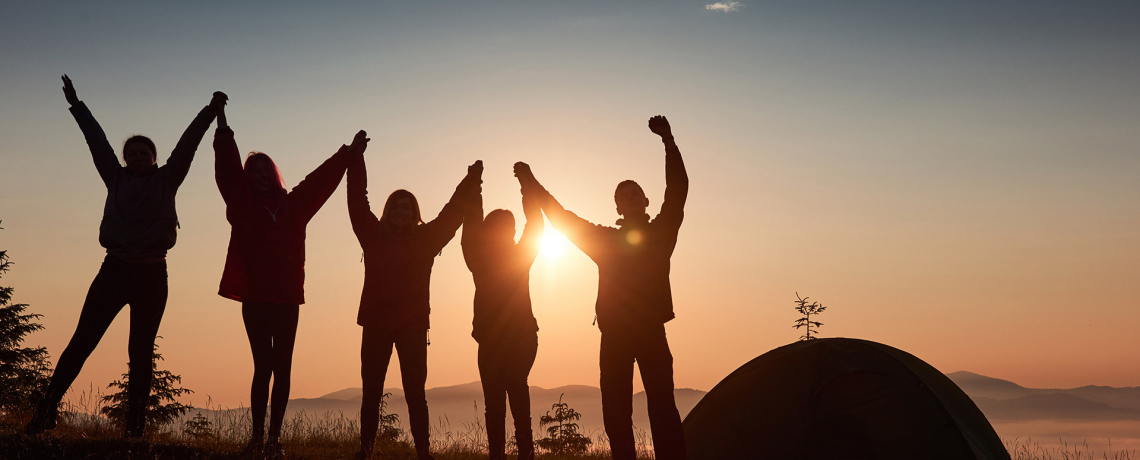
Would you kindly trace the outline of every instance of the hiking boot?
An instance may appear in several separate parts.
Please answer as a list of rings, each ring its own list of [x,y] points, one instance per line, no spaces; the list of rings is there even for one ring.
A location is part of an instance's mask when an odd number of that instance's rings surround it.
[[[265,444],[265,460],[281,460],[286,458],[286,456],[282,445],[277,441],[271,441]]]
[[[58,407],[50,407],[42,403],[36,407],[36,409],[31,419],[25,428],[25,434],[32,436],[38,435],[47,430],[55,429],[57,425]]]
[[[263,458],[265,454],[265,448],[264,444],[261,440],[251,439],[240,454],[240,458],[246,459]]]

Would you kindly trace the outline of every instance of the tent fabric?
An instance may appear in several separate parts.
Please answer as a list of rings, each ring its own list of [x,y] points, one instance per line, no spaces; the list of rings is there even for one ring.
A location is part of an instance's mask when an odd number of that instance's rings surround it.
[[[805,340],[777,348],[748,362],[721,381],[694,407],[683,422],[689,460],[774,459],[800,460],[833,459],[943,459],[1010,460],[1010,456],[989,422],[969,397],[941,372],[911,354],[876,342],[843,338]]]

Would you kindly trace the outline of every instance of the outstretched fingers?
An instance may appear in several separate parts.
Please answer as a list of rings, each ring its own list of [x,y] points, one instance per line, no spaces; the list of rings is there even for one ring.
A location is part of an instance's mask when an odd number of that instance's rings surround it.
[[[65,95],[66,101],[73,105],[79,102],[72,82],[70,78],[65,74],[61,77],[64,85],[62,89]]]

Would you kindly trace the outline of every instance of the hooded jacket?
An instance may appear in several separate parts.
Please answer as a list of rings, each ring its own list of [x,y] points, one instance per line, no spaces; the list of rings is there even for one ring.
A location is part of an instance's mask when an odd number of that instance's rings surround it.
[[[465,261],[473,276],[475,286],[472,336],[480,343],[504,339],[531,337],[539,329],[533,313],[529,290],[529,273],[540,248],[544,223],[537,197],[532,194],[523,194],[523,208],[526,219],[522,235],[517,244],[513,240],[495,241],[488,237],[483,215],[481,194],[472,194],[466,202],[461,242]]]
[[[430,277],[435,258],[454,236],[463,219],[460,201],[471,185],[472,180],[469,176],[463,180],[436,219],[426,223],[399,228],[386,222],[381,222],[371,210],[367,195],[367,174],[363,155],[351,155],[347,170],[347,195],[349,215],[353,230],[362,247],[365,270],[365,276],[358,315],[358,325],[386,329],[427,330],[430,326]]]
[[[226,205],[226,217],[232,227],[225,265],[218,294],[231,300],[294,304],[305,304],[304,289],[305,240],[307,224],[335,190],[344,174],[348,157],[347,147],[343,147],[318,167],[288,193],[281,189],[271,200],[257,200],[244,170],[233,132],[229,127],[217,129],[214,141],[216,182]]]
[[[598,294],[596,304],[597,323],[602,332],[637,330],[656,327],[675,318],[669,278],[671,256],[676,245],[679,229],[684,216],[684,204],[687,197],[688,178],[679,150],[673,141],[666,141],[666,189],[660,212],[651,222],[648,215],[618,220],[618,228],[593,224],[564,209],[550,194],[542,190],[542,208],[553,226],[571,241],[597,264],[599,273]]]
[[[96,167],[107,189],[107,195],[99,231],[99,241],[108,254],[126,260],[161,259],[176,244],[178,223],[175,196],[189,169],[198,145],[216,114],[207,106],[200,111],[182,135],[164,166],[153,166],[141,174],[132,173],[120,163],[103,130],[84,103],[80,101],[69,109],[84,135]]]

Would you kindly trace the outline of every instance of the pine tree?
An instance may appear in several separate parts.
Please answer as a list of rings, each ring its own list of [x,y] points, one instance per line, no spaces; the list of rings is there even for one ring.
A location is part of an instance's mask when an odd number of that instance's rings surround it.
[[[151,391],[146,410],[146,421],[149,426],[158,427],[166,425],[194,408],[190,405],[185,405],[177,402],[177,398],[194,391],[176,386],[181,384],[181,376],[173,374],[167,370],[158,370],[157,362],[164,359],[157,351],[159,344],[155,343],[152,364],[152,380]],[[108,388],[118,388],[116,393],[102,397],[103,406],[100,411],[104,416],[121,426],[126,424],[127,418],[127,406],[129,398],[128,388],[130,384],[129,372],[122,374],[122,380],[117,380],[108,385]]]
[[[382,395],[380,403],[380,412],[378,440],[381,442],[394,442],[404,435],[399,426],[399,414],[387,412],[387,404],[386,399],[392,396],[392,393],[388,392]]]
[[[183,433],[196,441],[202,441],[212,439],[214,435],[211,422],[199,412],[192,418],[183,422]]]
[[[0,413],[8,414],[30,410],[36,401],[41,400],[50,378],[50,364],[46,347],[29,348],[20,346],[28,334],[43,329],[42,325],[36,322],[43,315],[30,313],[26,313],[27,304],[11,304],[14,288],[0,286]],[[7,251],[0,252],[0,275],[8,271],[12,263],[7,255]]]
[[[581,414],[569,407],[567,403],[562,403],[562,393],[558,403],[552,405],[552,409],[555,413],[552,417],[549,411],[540,418],[540,427],[550,426],[547,430],[548,436],[537,441],[538,447],[542,448],[553,454],[566,454],[583,455],[592,443],[590,439],[577,432],[579,425],[573,422],[581,418]]]
[[[811,320],[811,315],[817,315],[826,310],[826,307],[817,302],[807,303],[809,297],[800,298],[797,291],[797,298],[795,310],[804,316],[796,320],[794,328],[798,329],[802,328],[806,328],[805,334],[798,339],[801,340],[814,340],[812,327],[816,327],[815,334],[818,335],[818,329],[823,323]]]

